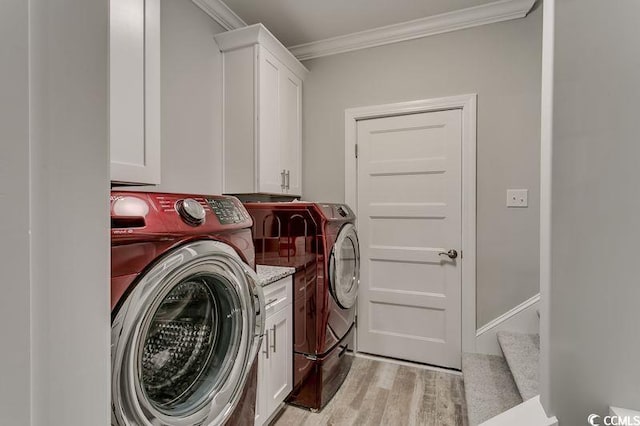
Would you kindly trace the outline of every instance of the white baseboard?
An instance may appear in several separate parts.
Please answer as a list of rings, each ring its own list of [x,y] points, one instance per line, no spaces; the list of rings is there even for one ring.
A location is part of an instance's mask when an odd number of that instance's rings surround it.
[[[417,363],[374,355],[369,354],[360,352],[356,352],[352,354],[357,358],[361,358],[394,364],[399,365],[428,370],[450,374],[461,376],[463,374],[459,371],[450,369],[442,368],[435,366]]]
[[[613,416],[637,418],[640,418],[640,411],[638,411],[617,407],[615,407],[611,406],[609,410],[609,414]]]
[[[476,352],[484,354],[502,355],[497,338],[498,331],[508,331],[524,333],[539,333],[539,321],[538,312],[540,297],[540,293],[531,298],[490,322],[477,330],[476,337]]]

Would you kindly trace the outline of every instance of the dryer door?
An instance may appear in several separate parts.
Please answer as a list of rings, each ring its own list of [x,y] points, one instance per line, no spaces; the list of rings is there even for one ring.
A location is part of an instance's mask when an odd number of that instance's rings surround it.
[[[218,425],[226,421],[240,400],[259,347],[264,327],[264,302],[261,288],[257,286],[254,272],[243,263],[233,249],[224,244],[212,241],[199,241],[181,247],[160,259],[150,270],[143,274],[112,321],[112,424],[119,425]]]
[[[339,306],[344,309],[349,309],[355,305],[357,298],[360,274],[360,263],[359,244],[355,226],[352,224],[346,224],[340,230],[330,256],[329,272],[331,293]]]

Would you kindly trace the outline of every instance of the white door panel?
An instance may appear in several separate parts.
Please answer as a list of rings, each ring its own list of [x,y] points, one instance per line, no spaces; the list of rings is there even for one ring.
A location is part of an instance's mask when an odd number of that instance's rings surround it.
[[[145,26],[144,17],[145,4],[144,0],[111,0],[110,6],[110,135],[112,140],[111,147],[111,162],[116,163],[130,164],[144,167],[145,161],[144,142],[144,30]]]
[[[268,361],[265,354],[266,352],[267,342],[263,339],[257,358],[258,366],[258,371],[256,397],[254,424],[260,426],[266,422],[268,415],[265,414],[268,412],[267,402],[268,388],[268,383],[269,377],[267,373],[267,367]]]
[[[269,318],[269,331],[271,334],[270,348],[271,352],[270,359],[270,372],[269,395],[270,399],[269,403],[269,413],[274,412],[292,389],[292,360],[291,341],[292,317],[291,304]]]
[[[461,184],[462,110],[448,110],[359,121],[357,127],[358,149],[358,206],[362,264],[361,287],[359,298],[358,350],[381,355],[454,368],[461,368],[461,257],[454,259],[439,254],[452,249],[461,251]]]
[[[283,181],[281,157],[279,93],[280,89],[280,67],[282,66],[268,50],[260,47],[259,74],[259,109],[258,113],[259,127],[259,185],[258,192],[281,194]]]
[[[281,66],[280,77],[281,92],[280,106],[281,134],[282,166],[286,171],[286,193],[294,195],[301,195],[301,141],[302,137],[301,116],[302,107],[301,103],[302,89],[302,81],[291,72],[286,66]]]
[[[110,0],[109,48],[110,94],[110,147],[111,181],[144,184],[160,184],[160,152],[161,148],[160,131],[160,0]]]
[[[266,310],[265,330],[259,356],[255,424],[260,426],[267,423],[278,410],[285,399],[293,389],[293,353],[292,349],[293,335],[293,312],[290,297],[292,290],[293,281],[291,277],[286,277],[272,284],[265,288],[265,300],[279,300],[273,303]]]

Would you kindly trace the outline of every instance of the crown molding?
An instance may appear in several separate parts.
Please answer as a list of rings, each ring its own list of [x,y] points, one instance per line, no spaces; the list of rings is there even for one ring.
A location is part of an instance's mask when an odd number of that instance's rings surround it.
[[[300,60],[305,60],[400,42],[488,24],[511,20],[525,17],[535,4],[536,0],[500,0],[491,3],[396,24],[313,42],[292,46],[288,49]]]
[[[233,30],[247,26],[247,24],[237,15],[221,0],[191,0],[223,27],[227,30]]]
[[[307,68],[263,25],[260,23],[230,31],[222,32],[213,36],[221,52],[226,52],[257,44],[263,46],[281,62],[284,64],[300,78],[303,79],[308,72]]]

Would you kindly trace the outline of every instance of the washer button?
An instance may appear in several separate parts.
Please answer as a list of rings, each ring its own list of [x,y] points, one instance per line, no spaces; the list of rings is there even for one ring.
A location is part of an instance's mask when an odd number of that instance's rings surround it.
[[[196,226],[203,224],[205,222],[206,212],[204,208],[200,203],[193,199],[188,198],[178,202],[176,205],[176,208],[182,219],[187,223],[191,225]]]

